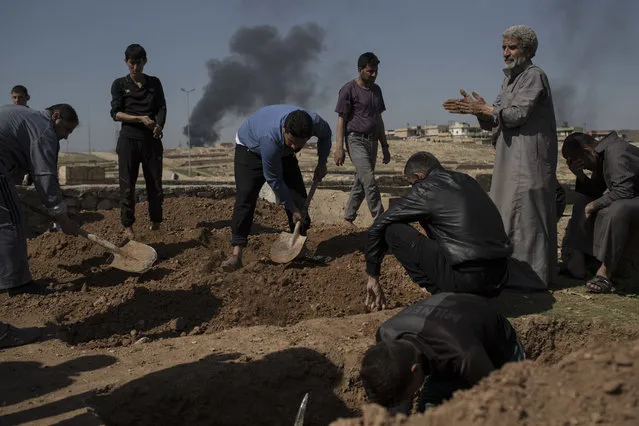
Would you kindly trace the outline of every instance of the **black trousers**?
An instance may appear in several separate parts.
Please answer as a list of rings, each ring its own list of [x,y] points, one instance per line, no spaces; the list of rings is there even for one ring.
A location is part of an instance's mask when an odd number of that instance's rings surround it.
[[[246,246],[253,222],[255,209],[260,190],[266,181],[264,176],[261,157],[250,151],[243,145],[236,144],[234,162],[234,169],[236,188],[236,199],[231,224],[232,234],[231,245],[236,246]],[[306,189],[297,159],[294,155],[282,157],[283,178],[285,183],[292,192],[296,207],[304,214],[303,208],[307,195]],[[310,218],[307,213],[300,229],[301,235],[306,235],[306,231],[310,228]],[[292,212],[286,210],[290,230],[294,231],[294,225],[292,219]]]
[[[163,219],[162,205],[163,201],[162,180],[162,170],[163,148],[161,141],[152,137],[141,139],[129,138],[121,135],[118,140],[117,147],[119,174],[120,198],[120,210],[121,222],[124,227],[131,227],[135,221],[135,188],[141,163],[146,186],[150,221],[161,223]]]
[[[487,297],[495,297],[499,295],[508,278],[508,265],[507,258],[492,260],[482,260],[466,262],[459,265],[451,265],[446,258],[440,245],[436,240],[428,238],[411,226],[406,224],[393,224],[386,229],[385,238],[392,253],[406,270],[413,281],[433,294],[440,292],[471,293]]]

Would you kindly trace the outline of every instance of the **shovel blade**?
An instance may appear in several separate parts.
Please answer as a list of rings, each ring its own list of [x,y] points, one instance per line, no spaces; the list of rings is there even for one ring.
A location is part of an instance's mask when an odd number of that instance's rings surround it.
[[[277,240],[276,240],[271,247],[270,257],[273,262],[280,263],[287,263],[292,261],[301,252],[306,240],[306,236],[296,235],[294,233],[282,232]]]
[[[157,252],[150,246],[134,241],[130,241],[120,248],[123,254],[117,253],[113,253],[114,258],[109,266],[128,272],[139,273],[143,273],[149,270],[153,265],[157,259]]]

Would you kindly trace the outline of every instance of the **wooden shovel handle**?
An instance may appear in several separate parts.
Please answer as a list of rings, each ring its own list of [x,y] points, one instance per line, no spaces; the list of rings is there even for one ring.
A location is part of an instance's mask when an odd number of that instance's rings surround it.
[[[299,238],[301,227],[302,221],[298,221],[295,226],[293,234],[293,240],[295,240],[298,236]]]
[[[314,180],[309,190],[304,206],[304,215],[301,220],[296,223],[293,234],[293,239],[297,238],[300,234],[301,226],[302,221],[305,220],[308,213],[308,208],[313,197],[316,191],[319,181]]]
[[[79,233],[82,236],[90,240],[112,252],[120,254],[123,254],[121,249],[110,242],[101,238],[95,234],[89,233],[81,229]]]
[[[122,250],[113,244],[101,238],[94,234],[89,233],[82,228],[78,227],[78,235],[90,240],[107,249],[115,253],[122,254]],[[31,210],[55,222],[56,220],[55,216],[40,208],[29,203],[23,202],[24,205]]]
[[[318,186],[319,182],[314,180],[309,190],[308,195],[305,202],[305,207],[307,210]]]

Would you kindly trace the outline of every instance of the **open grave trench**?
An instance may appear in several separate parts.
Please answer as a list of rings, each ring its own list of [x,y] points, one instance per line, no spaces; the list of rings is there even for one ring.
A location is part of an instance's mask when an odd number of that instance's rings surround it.
[[[360,417],[364,394],[358,375],[358,363],[364,350],[372,342],[368,332],[356,340],[316,336],[309,344],[303,341],[284,349],[241,353],[213,353],[194,362],[163,370],[94,396],[89,403],[103,422],[108,425],[166,425],[183,424],[206,425],[212,424],[229,425],[291,425],[303,395],[308,392],[310,400],[304,425],[325,425],[340,418]],[[529,392],[513,406],[499,408],[502,414],[508,410],[518,410],[517,416],[526,416],[527,410],[535,410],[540,402],[554,394],[558,394],[557,399],[545,403],[552,406],[568,401],[580,405],[582,400],[595,402],[594,410],[584,410],[586,420],[605,418],[616,405],[627,424],[632,424],[639,392],[636,369],[631,370],[634,358],[626,351],[610,349],[610,346],[637,336],[637,332],[626,330],[611,330],[596,323],[584,324],[534,315],[513,320],[530,358],[536,360],[496,372],[486,381],[481,383],[482,392],[466,396],[462,405],[494,405],[504,392]],[[502,421],[511,416],[490,415],[489,411],[478,416],[476,412],[468,413],[468,424],[521,424]],[[315,332],[337,326],[334,318],[308,327]],[[376,423],[344,422],[343,425],[378,424],[396,424],[390,418],[379,415],[387,421]],[[450,413],[442,423],[436,423],[425,419],[416,424],[450,424]],[[554,413],[557,417],[548,417],[548,424],[560,424],[561,414]],[[261,340],[253,334],[245,336],[259,348]],[[574,374],[582,381],[568,387],[566,383]],[[611,399],[603,410],[600,394]],[[634,354],[639,354],[639,339],[634,346]],[[569,378],[555,376],[557,369]],[[591,373],[594,381],[584,380]],[[444,403],[443,409],[457,401]],[[624,391],[607,388],[619,386]],[[379,317],[370,323],[376,326]],[[623,392],[624,398],[614,398]]]
[[[227,274],[219,269],[219,264],[229,253],[232,198],[175,197],[165,200],[166,219],[162,233],[148,231],[145,203],[138,204],[138,239],[153,246],[159,254],[157,265],[141,277],[108,268],[109,255],[87,241],[55,233],[44,233],[28,242],[33,276],[50,279],[60,294],[51,297],[23,296],[3,300],[1,315],[8,321],[33,317],[48,323],[51,334],[80,350],[103,350],[111,348],[135,348],[141,338],[150,343],[163,342],[176,338],[215,338],[217,349],[195,361],[162,370],[114,388],[100,389],[89,402],[101,420],[108,425],[148,424],[159,425],[188,424],[292,424],[300,400],[307,391],[311,396],[305,425],[326,424],[340,417],[358,416],[364,397],[358,375],[360,357],[373,340],[376,327],[396,311],[367,313],[363,305],[365,276],[362,250],[366,240],[365,230],[315,222],[309,233],[309,248],[334,260],[325,265],[303,261],[279,266],[267,260],[269,247],[286,226],[285,215],[276,207],[260,200],[243,270]],[[547,300],[521,309],[510,309],[512,297],[494,302],[512,319],[528,355],[544,369],[556,365],[566,354],[593,346],[601,347],[639,337],[637,329],[608,326],[597,322],[585,323],[536,314],[553,306]],[[392,256],[386,256],[381,277],[391,308],[399,308],[424,297]],[[118,211],[79,212],[76,217],[88,231],[115,239],[121,238]]]

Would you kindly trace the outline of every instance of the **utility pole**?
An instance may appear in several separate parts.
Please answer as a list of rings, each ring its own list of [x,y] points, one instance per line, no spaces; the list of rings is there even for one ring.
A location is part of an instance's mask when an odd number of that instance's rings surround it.
[[[180,89],[186,94],[187,121],[187,126],[188,148],[188,173],[191,178],[191,147],[190,122],[190,110],[189,97],[190,93],[196,89],[191,89],[187,90],[183,88]]]
[[[90,107],[89,105],[88,112],[88,152],[90,155],[92,150],[91,143],[91,112]]]

